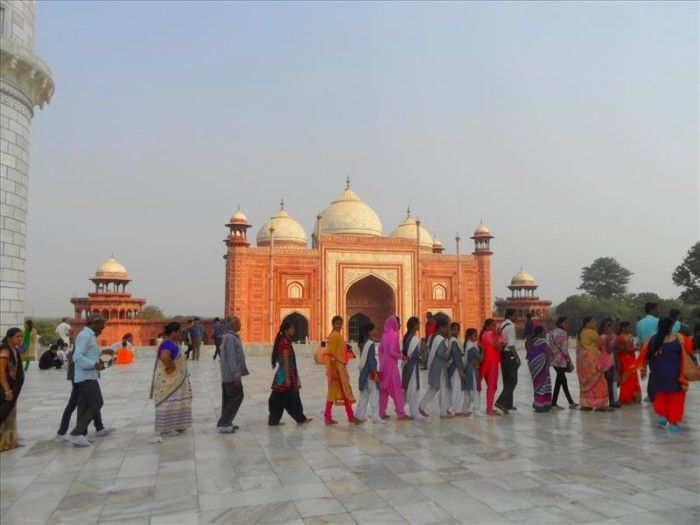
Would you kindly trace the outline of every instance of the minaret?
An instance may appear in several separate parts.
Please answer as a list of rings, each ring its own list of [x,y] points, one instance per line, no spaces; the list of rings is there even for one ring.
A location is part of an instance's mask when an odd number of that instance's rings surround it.
[[[478,293],[479,299],[479,309],[481,318],[478,323],[482,322],[487,318],[492,316],[492,306],[491,267],[491,258],[492,252],[490,242],[493,238],[490,229],[482,222],[476,229],[471,239],[474,240],[475,248],[473,254],[477,260],[477,270],[481,286]]]
[[[0,191],[0,275],[0,331],[3,335],[10,326],[22,326],[25,313],[25,275],[27,211],[28,207],[30,125],[36,106],[42,107],[51,100],[54,90],[54,84],[49,67],[35,55],[34,44],[35,0],[0,0],[0,178],[2,183]]]

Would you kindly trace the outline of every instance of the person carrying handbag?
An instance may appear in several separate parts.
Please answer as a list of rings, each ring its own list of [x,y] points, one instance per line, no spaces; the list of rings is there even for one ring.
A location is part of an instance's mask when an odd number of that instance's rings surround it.
[[[552,410],[561,410],[564,408],[557,404],[559,392],[562,388],[569,404],[569,409],[574,409],[579,406],[573,399],[569,391],[566,374],[574,371],[574,367],[573,362],[568,352],[568,338],[569,321],[567,317],[562,316],[557,319],[555,328],[547,335],[547,344],[551,348],[553,353],[552,366],[556,372],[556,376],[552,399]]]

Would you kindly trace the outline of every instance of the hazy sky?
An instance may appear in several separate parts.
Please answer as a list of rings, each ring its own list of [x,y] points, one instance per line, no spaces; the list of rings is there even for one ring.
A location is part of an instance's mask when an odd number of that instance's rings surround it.
[[[128,268],[132,291],[169,313],[219,314],[223,309],[225,224],[239,203],[253,225],[252,237],[285,197],[288,211],[311,233],[314,216],[341,192],[348,172],[354,189],[380,214],[386,235],[404,218],[407,204],[452,252],[456,231],[468,238],[482,216],[494,232],[494,295],[504,296],[511,276],[523,265],[540,282],[540,295],[559,301],[577,290],[581,268],[601,256],[613,256],[634,273],[630,290],[678,296],[670,274],[699,236],[699,47],[697,3],[365,3],[159,3],[39,2],[37,8],[37,49],[53,68],[56,90],[52,103],[34,117],[32,144],[27,286],[29,315],[70,314],[69,297],[90,291],[89,277],[112,252]]]

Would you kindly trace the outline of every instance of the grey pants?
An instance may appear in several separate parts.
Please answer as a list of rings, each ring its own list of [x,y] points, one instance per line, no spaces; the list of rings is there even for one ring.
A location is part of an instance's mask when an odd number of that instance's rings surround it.
[[[228,427],[232,426],[232,422],[236,415],[244,398],[243,385],[237,386],[232,382],[230,383],[222,383],[222,403],[221,416],[217,424],[217,428]]]
[[[77,384],[78,390],[78,413],[76,426],[70,434],[74,436],[87,434],[87,428],[90,422],[99,416],[103,404],[103,400],[98,380],[85,380]]]

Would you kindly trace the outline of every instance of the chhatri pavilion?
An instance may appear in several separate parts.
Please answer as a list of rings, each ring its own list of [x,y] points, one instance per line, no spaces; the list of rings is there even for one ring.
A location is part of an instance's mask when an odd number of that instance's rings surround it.
[[[374,210],[351,189],[348,180],[346,189],[317,216],[313,233],[310,237],[284,206],[259,228],[253,247],[247,233],[251,226],[243,212],[237,210],[226,225],[229,231],[226,256],[225,313],[241,317],[243,338],[249,342],[271,342],[282,319],[288,318],[295,326],[298,340],[323,340],[331,330],[331,318],[337,314],[343,316],[348,339],[356,340],[361,326],[370,320],[381,327],[388,315],[397,314],[403,322],[415,314],[423,323],[427,312],[443,312],[464,326],[479,327],[492,312],[490,229],[483,223],[477,227],[472,237],[474,248],[472,253],[460,253],[460,237],[456,238],[456,254],[445,254],[443,245],[410,213],[389,235],[385,235],[381,219]]]

